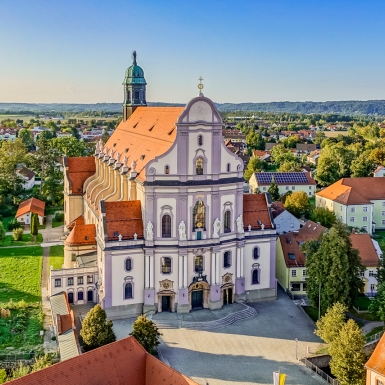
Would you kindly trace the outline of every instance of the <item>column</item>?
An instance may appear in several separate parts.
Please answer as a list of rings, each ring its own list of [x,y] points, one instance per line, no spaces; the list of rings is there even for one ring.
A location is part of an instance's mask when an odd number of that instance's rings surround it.
[[[220,259],[219,261],[220,257],[220,253],[215,253],[216,259],[216,264],[215,269],[216,267],[215,282],[217,284],[219,284],[220,280],[219,279],[219,275]]]
[[[184,287],[183,282],[183,278],[184,273],[183,268],[184,262],[183,264],[184,257],[180,255],[179,255],[178,259],[178,263],[179,281],[179,288],[180,288]]]
[[[150,264],[149,258],[151,258],[147,255],[145,255],[145,288],[149,288],[150,286],[150,278],[149,274],[150,270],[149,264]]]
[[[236,250],[236,278],[242,277],[241,276],[241,263],[240,252],[240,248],[237,247]]]
[[[188,280],[187,282],[188,276],[188,255],[186,255],[182,258],[184,259],[183,268],[183,283],[183,287],[188,287]]]
[[[239,249],[240,251],[240,273],[239,277],[244,277],[244,247],[243,247]]]
[[[149,281],[150,288],[154,288],[154,255],[151,255],[149,258],[149,265],[150,269],[149,274],[150,278]]]
[[[215,284],[216,282],[216,273],[215,275],[216,269],[215,271],[216,265],[216,253],[212,252],[211,255],[211,284]]]

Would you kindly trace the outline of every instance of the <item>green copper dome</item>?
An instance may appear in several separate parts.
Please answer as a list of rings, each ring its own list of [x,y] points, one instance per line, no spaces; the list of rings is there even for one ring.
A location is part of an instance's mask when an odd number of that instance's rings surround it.
[[[137,65],[136,58],[136,51],[133,51],[132,58],[133,56],[133,64],[129,67],[127,68],[123,84],[126,85],[135,84],[139,84],[146,85],[146,82],[144,77],[144,73],[143,69],[139,66]]]

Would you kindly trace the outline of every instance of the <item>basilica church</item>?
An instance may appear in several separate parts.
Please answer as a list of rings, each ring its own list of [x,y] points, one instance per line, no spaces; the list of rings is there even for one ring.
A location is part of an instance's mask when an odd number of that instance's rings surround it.
[[[124,96],[123,119],[105,145],[98,143],[93,157],[64,158],[64,197],[65,225],[69,233],[65,241],[65,258],[62,270],[51,270],[51,294],[61,291],[66,291],[70,302],[79,303],[90,301],[100,303],[111,319],[165,311],[185,313],[198,308],[217,309],[233,302],[269,300],[276,298],[275,260],[276,246],[276,232],[270,210],[269,196],[265,194],[244,194],[243,161],[227,149],[222,138],[222,119],[213,102],[202,94],[203,84],[199,84],[198,96],[193,98],[183,107],[149,107],[146,102],[146,82],[143,69],[138,65],[135,51],[132,65],[127,69],[123,83]]]

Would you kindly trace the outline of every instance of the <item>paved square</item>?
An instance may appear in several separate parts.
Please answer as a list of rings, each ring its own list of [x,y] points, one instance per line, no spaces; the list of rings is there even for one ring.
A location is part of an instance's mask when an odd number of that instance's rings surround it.
[[[236,323],[227,327],[210,331],[205,331],[185,329],[161,329],[163,342],[160,348],[162,354],[172,367],[203,385],[226,385],[235,384],[252,385],[273,384],[272,373],[278,370],[287,374],[286,384],[301,385],[315,385],[325,383],[296,360],[296,345],[295,338],[298,338],[298,357],[304,357],[308,346],[313,353],[319,347],[321,340],[313,334],[314,326],[294,303],[283,293],[279,293],[279,300],[272,302],[265,302],[253,304],[259,313],[256,317]]]

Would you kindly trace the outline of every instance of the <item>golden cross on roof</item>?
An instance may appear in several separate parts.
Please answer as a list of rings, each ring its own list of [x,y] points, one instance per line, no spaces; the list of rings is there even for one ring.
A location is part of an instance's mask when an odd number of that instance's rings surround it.
[[[201,82],[198,84],[198,88],[200,91],[199,96],[203,96],[201,92],[204,87],[204,85],[202,83],[203,78],[201,76],[197,79]]]

